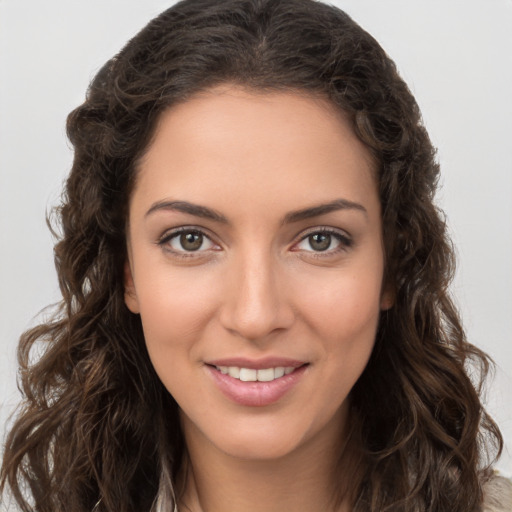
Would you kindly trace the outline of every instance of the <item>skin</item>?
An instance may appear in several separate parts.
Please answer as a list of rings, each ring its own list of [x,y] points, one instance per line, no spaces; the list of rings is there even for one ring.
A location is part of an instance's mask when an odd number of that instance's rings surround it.
[[[141,315],[148,351],[159,377],[180,406],[189,459],[183,503],[193,511],[319,511],[334,510],[331,500],[336,481],[335,465],[343,450],[350,391],[365,367],[373,348],[380,311],[393,305],[391,294],[383,289],[384,262],[380,205],[371,155],[354,134],[348,121],[324,100],[293,92],[262,93],[231,86],[213,88],[163,113],[152,142],[140,164],[137,181],[130,201],[125,301],[130,310]],[[223,395],[212,378],[208,361],[235,356],[256,360],[269,356],[288,357],[308,364],[296,385],[275,403],[260,407],[241,405]],[[212,209],[219,217],[211,219],[165,204],[176,200]],[[204,235],[198,250],[192,251],[173,230],[180,228]],[[341,200],[339,207],[304,218],[291,213]],[[328,247],[322,251],[312,234],[318,233]],[[345,501],[338,510],[350,510]]]

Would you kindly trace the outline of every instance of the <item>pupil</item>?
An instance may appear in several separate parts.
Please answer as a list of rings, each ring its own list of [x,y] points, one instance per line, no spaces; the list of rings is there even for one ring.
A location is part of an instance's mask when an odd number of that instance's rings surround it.
[[[318,233],[310,236],[310,241],[309,241],[311,248],[317,251],[324,251],[328,249],[330,245],[331,241],[331,235]]]
[[[195,251],[199,249],[202,245],[203,239],[202,235],[197,233],[185,233],[180,236],[180,242],[183,248],[188,251]]]

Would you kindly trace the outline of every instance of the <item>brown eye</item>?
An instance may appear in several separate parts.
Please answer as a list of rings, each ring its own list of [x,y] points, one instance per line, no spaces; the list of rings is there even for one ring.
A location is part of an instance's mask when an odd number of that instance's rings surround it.
[[[216,247],[210,238],[200,231],[183,229],[173,233],[167,236],[161,240],[160,245],[165,246],[173,252],[176,253],[191,253],[196,252],[201,253],[207,251]]]
[[[332,255],[341,250],[347,250],[352,246],[353,242],[349,235],[340,230],[328,229],[321,229],[317,231],[310,231],[309,234],[305,234],[297,244],[293,246],[292,250],[310,253],[325,253],[325,255]]]
[[[186,233],[182,233],[179,238],[180,244],[183,249],[187,251],[196,251],[200,249],[203,243],[203,236],[201,233],[193,232]]]
[[[323,233],[316,233],[308,236],[308,241],[311,248],[315,251],[323,251],[327,250],[331,246],[332,238],[331,234]]]

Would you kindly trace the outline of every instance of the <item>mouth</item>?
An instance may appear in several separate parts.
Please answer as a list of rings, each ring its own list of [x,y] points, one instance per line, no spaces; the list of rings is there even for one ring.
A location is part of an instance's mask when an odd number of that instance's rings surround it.
[[[276,359],[260,361],[232,360],[209,362],[205,366],[211,376],[216,387],[230,400],[240,405],[258,407],[274,404],[290,393],[301,382],[310,363],[287,359]]]
[[[292,373],[297,368],[293,366],[279,366],[260,369],[240,367],[238,366],[214,366],[215,369],[223,374],[239,380],[243,382],[271,382],[284,376]]]

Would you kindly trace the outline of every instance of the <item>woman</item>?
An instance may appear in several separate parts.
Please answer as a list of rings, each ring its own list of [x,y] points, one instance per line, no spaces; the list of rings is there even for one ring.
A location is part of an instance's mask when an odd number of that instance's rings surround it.
[[[485,376],[488,358],[468,343],[447,292],[454,262],[443,219],[432,202],[439,170],[415,101],[378,44],[341,11],[309,0],[241,1],[183,1],[156,18],[96,75],[85,103],[69,115],[68,132],[76,153],[60,213],[63,235],[55,250],[63,299],[55,319],[24,334],[19,347],[26,404],[8,438],[2,474],[23,510],[176,510],[475,511],[494,506],[490,489],[507,486],[491,475],[489,466],[502,449],[499,430],[484,410],[464,367],[471,362]],[[29,364],[29,351],[40,344],[45,349],[37,362]],[[33,503],[23,497],[22,486],[28,484]]]

